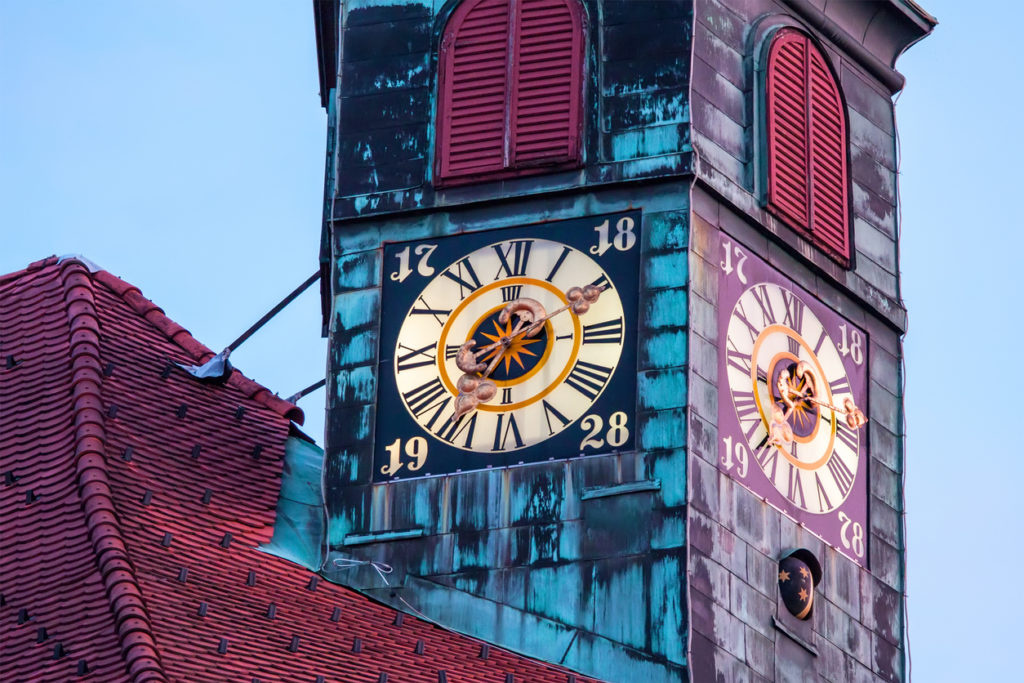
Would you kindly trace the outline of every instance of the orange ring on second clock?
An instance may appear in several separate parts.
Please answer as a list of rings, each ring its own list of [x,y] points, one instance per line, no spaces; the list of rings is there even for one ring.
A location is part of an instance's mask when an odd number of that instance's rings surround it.
[[[820,376],[824,381],[829,403],[832,402],[831,388],[828,383],[827,376],[821,366],[817,356],[804,339],[792,329],[780,324],[772,324],[763,329],[756,340],[751,355],[751,379],[755,402],[764,425],[770,424],[760,400],[760,396],[757,390],[757,362],[758,352],[766,336],[773,333],[780,333],[793,338],[805,349],[812,360]],[[778,448],[785,458],[796,467],[806,470],[816,470],[825,464],[832,454],[835,438],[835,421],[833,421],[829,436],[829,443],[822,456],[814,462],[806,463],[794,458],[786,449]],[[823,419],[819,410],[819,420]]]
[[[788,360],[796,363],[802,360],[793,354],[786,351],[776,354],[768,364],[768,377],[774,376],[774,370],[778,363]],[[794,434],[794,440],[798,443],[812,443],[817,435],[822,420],[820,418],[820,407],[818,408],[819,416],[810,435],[803,437]]]
[[[443,349],[447,348],[447,337],[452,321],[456,320],[466,306],[485,293],[504,286],[519,284],[523,285],[538,286],[556,295],[565,306],[569,303],[564,294],[549,282],[522,277],[516,277],[497,281],[479,288],[460,303],[449,316],[438,341],[437,362],[442,383],[452,395],[458,395],[458,390],[448,374],[444,361]],[[574,329],[572,350],[568,361],[557,378],[541,391],[527,400],[499,406],[480,403],[476,409],[487,412],[506,412],[527,406],[547,396],[565,380],[574,364],[581,344],[581,327],[579,318],[570,312]]]

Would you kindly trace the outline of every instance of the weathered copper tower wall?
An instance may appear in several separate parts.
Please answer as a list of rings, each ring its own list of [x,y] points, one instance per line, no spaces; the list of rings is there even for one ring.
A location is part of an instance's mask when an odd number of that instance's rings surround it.
[[[817,680],[903,680],[901,344],[905,315],[899,295],[892,95],[903,83],[891,66],[901,51],[931,30],[931,19],[911,2],[843,3],[806,0],[329,0],[315,2],[323,97],[329,120],[323,245],[325,328],[330,334],[325,489],[330,554],[323,574],[468,634],[610,681]],[[395,330],[413,313],[392,292],[458,266],[448,261],[401,262],[401,253],[438,253],[508,234],[557,234],[567,245],[590,235],[606,217],[636,219],[637,259],[633,300],[624,302],[626,360],[613,371],[628,380],[625,446],[584,447],[583,419],[568,425],[580,448],[533,446],[523,463],[500,451],[501,430],[472,466],[447,467],[410,442],[418,435],[434,454],[446,445],[421,420],[395,441],[391,466],[379,459],[409,416],[394,387]],[[849,499],[864,496],[866,510],[833,539],[830,524],[793,511],[722,463],[722,408],[734,396],[724,372],[727,277],[722,250],[725,242],[808,301],[821,320],[844,321],[866,341],[865,395],[855,397],[869,419],[856,441],[859,458]],[[516,164],[515,143],[526,134],[512,122],[504,154],[490,153],[497,170],[453,177],[439,120],[452,104],[443,96],[449,21],[476,21],[485,12],[570,11],[580,20],[579,121],[567,153],[546,165]],[[774,35],[788,27],[821,52],[840,89],[845,145],[849,254],[845,261],[768,208],[764,57]],[[810,619],[794,621],[780,599],[779,560],[796,547],[811,552],[823,568]],[[430,361],[443,364],[444,349],[423,340]],[[860,524],[859,554],[843,546]],[[601,410],[612,399],[602,393],[592,413],[609,420]]]

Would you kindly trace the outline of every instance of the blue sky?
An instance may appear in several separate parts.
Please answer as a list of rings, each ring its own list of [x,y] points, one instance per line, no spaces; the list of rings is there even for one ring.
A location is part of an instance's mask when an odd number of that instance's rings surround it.
[[[316,269],[319,240],[325,118],[320,106],[310,2],[0,0],[0,272],[9,272],[50,254],[80,253],[133,284],[209,347],[221,349]],[[1016,669],[1019,614],[1024,613],[1024,592],[1013,584],[1024,559],[1021,549],[1024,458],[1017,449],[1024,403],[1014,391],[1024,385],[1021,367],[1024,226],[1012,200],[1019,195],[1017,167],[1024,155],[1020,125],[1020,26],[1024,24],[1024,3],[994,0],[980,5],[954,0],[928,0],[924,6],[941,21],[934,34],[903,56],[897,66],[909,79],[896,109],[903,157],[901,167],[903,292],[910,314],[907,355],[907,493],[911,655],[917,681],[1001,681]],[[286,396],[323,377],[326,357],[316,292],[311,290],[232,356],[245,373]],[[323,391],[302,400],[309,433],[320,439],[323,423]]]

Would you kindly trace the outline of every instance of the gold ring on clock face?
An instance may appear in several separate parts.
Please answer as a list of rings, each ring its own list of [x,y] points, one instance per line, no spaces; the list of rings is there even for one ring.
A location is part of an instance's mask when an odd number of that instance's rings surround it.
[[[523,391],[515,393],[521,400],[506,404],[481,404],[477,409],[486,412],[505,412],[518,409],[545,397],[564,381],[577,358],[580,345],[580,319],[572,314],[550,318],[536,337],[518,337],[509,349],[503,350],[497,348],[478,359],[488,364],[499,351],[503,357],[489,377],[499,388],[522,387]],[[476,349],[491,345],[515,328],[518,320],[515,315],[504,325],[497,318],[507,302],[500,296],[505,288],[516,287],[519,295],[532,298],[545,305],[546,310],[554,311],[568,303],[563,293],[550,283],[530,278],[518,277],[485,285],[469,296],[455,308],[441,332],[439,348],[449,347],[471,339],[476,340]],[[456,382],[462,373],[451,360],[438,353],[438,371],[444,385],[451,394],[457,394]]]

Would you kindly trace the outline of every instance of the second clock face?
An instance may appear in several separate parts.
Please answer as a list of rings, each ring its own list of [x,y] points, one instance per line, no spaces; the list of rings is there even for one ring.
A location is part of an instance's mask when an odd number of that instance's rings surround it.
[[[384,256],[396,269],[385,273],[375,478],[429,474],[631,448],[635,400],[635,318],[639,252],[639,213],[622,214],[387,246]],[[459,363],[461,352],[463,366],[469,357],[476,368],[468,372]]]
[[[867,564],[867,337],[864,332],[741,247],[723,237],[719,306],[720,353],[719,358],[719,468],[826,540],[860,565]]]

